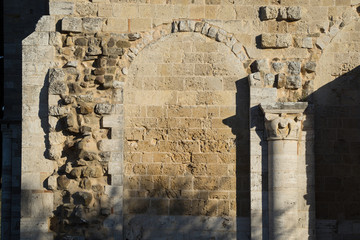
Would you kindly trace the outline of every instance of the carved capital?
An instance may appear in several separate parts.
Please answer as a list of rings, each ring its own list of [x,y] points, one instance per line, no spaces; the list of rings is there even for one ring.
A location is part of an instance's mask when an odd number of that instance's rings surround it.
[[[307,103],[276,103],[271,105],[261,105],[261,109],[262,109],[265,115],[265,126],[268,140],[280,140],[284,139],[289,140],[298,140],[300,136],[301,129],[302,127],[303,113],[307,106]]]
[[[267,136],[268,140],[279,140],[283,139],[292,140],[298,140],[300,135],[301,128],[302,122],[302,114],[287,114],[281,113],[283,114],[277,114],[265,113],[265,124]]]

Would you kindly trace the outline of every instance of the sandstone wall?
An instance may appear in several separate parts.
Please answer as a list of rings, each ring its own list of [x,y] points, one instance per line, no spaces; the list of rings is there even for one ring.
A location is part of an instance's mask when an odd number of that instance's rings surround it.
[[[179,232],[181,239],[192,239],[192,231],[199,238],[231,239],[238,238],[267,239],[267,151],[262,116],[258,108],[259,103],[310,101],[316,107],[325,105],[315,96],[325,85],[333,80],[327,73],[343,53],[341,47],[344,43],[348,51],[356,51],[357,13],[357,1],[246,1],[119,1],[95,0],[91,1],[49,1],[50,16],[42,17],[33,33],[23,41],[23,110],[22,199],[32,199],[22,205],[22,239],[34,239],[38,236],[79,239],[110,239],[114,238],[137,239],[171,238]],[[298,213],[300,218],[296,228],[302,238],[315,238],[314,201],[313,107],[307,110],[299,150],[298,180],[306,183],[298,187]],[[349,57],[340,75],[356,67],[356,57]],[[318,181],[330,182],[332,176],[326,175]],[[344,35],[348,36],[348,42],[336,44]],[[339,219],[328,215],[318,214],[318,218]],[[357,146],[356,138],[351,140],[350,146]],[[333,194],[333,186],[325,194]],[[349,100],[352,106],[357,97]],[[250,90],[246,78],[249,74]],[[320,156],[318,166],[323,166]],[[330,58],[327,52],[335,52]],[[45,100],[37,96],[48,96]]]

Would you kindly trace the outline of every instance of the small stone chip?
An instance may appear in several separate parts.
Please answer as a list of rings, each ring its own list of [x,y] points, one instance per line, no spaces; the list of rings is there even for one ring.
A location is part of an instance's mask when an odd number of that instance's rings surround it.
[[[307,62],[305,65],[305,70],[308,72],[315,72],[316,70],[316,62],[314,62],[310,61],[312,62]]]
[[[57,182],[58,188],[62,190],[66,190],[68,186],[70,183],[70,179],[69,179],[64,175],[62,175],[57,178]]]
[[[128,36],[129,41],[136,41],[136,40],[141,38],[141,35],[138,33],[129,33]]]

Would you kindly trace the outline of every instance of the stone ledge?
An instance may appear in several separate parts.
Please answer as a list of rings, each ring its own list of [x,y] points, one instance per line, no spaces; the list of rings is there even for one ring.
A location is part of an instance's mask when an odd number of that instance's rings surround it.
[[[277,103],[269,104],[260,104],[260,107],[264,113],[303,113],[306,108],[307,108],[308,104],[307,102],[286,102],[282,103],[278,102]]]

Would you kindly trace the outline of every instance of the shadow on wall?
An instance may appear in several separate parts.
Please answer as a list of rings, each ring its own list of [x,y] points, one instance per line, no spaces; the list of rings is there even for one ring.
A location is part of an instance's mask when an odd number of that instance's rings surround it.
[[[236,201],[237,217],[235,221],[226,215],[218,217],[211,215],[216,211],[208,204],[207,214],[196,208],[190,214],[184,200],[176,202],[177,198],[181,197],[168,192],[160,186],[152,192],[156,196],[150,196],[151,204],[156,203],[156,197],[167,195],[168,199],[177,203],[167,211],[162,212],[144,211],[143,207],[150,209],[148,205],[138,204],[133,214],[125,214],[124,227],[124,233],[125,239],[153,239],[161,237],[171,239],[208,239],[212,237],[216,239],[250,239],[250,186],[249,137],[248,122],[249,92],[247,78],[236,81],[237,92],[236,97],[236,115],[223,120],[224,124],[232,128],[232,132],[236,137]],[[114,199],[111,192],[108,199],[99,205],[115,206],[108,211],[88,204],[85,196],[77,196],[80,194],[71,194],[65,190],[57,193],[62,202],[54,211],[54,216],[50,222],[50,227],[54,232],[56,239],[74,239],[78,240],[89,239],[105,239],[110,238],[111,232],[115,228],[115,235],[121,233],[123,223],[121,217],[122,199]],[[48,75],[40,94],[39,116],[41,120],[41,125],[45,133],[45,143],[48,150],[50,147],[49,143],[48,102]],[[76,149],[65,149],[62,156],[67,158],[69,162],[76,160],[78,154]],[[56,131],[62,131],[64,122],[60,119],[56,127]],[[97,198],[104,194],[103,188],[95,193]],[[26,204],[27,200],[23,199],[23,209],[30,209]],[[48,178],[44,182],[44,187],[48,188]],[[65,169],[60,168],[59,173],[64,175]],[[31,239],[41,239],[41,234],[37,237]],[[126,203],[124,212],[128,211]],[[45,157],[49,157],[48,153],[44,153]],[[118,208],[113,203],[119,203]],[[198,201],[207,201],[206,198]],[[158,200],[159,205],[163,203]],[[70,175],[70,179],[75,178]]]
[[[4,119],[9,120],[21,120],[21,98],[22,89],[21,85],[22,61],[22,40],[34,31],[36,23],[43,15],[48,14],[48,0],[37,0],[35,5],[33,0],[13,0],[11,1],[2,1],[3,12],[4,66],[4,102],[5,108]],[[11,163],[11,168],[5,169],[3,176],[7,175],[11,181],[3,182],[2,197],[2,239],[20,239],[20,193],[21,188],[20,184],[21,168],[21,147],[16,146],[12,155],[7,159],[2,159]],[[16,143],[20,146],[21,142],[21,134],[12,141],[12,145]],[[14,125],[21,127],[21,124],[14,122]]]
[[[210,203],[214,200],[198,191],[198,199],[184,199],[180,191],[175,191],[164,186],[154,183],[154,189],[149,190],[147,199],[143,199],[140,201],[133,197],[125,200],[124,205],[125,218],[124,221],[124,239],[128,240],[139,239],[214,239],[218,240],[227,239],[237,239],[241,240],[250,239],[250,173],[249,140],[249,89],[247,77],[236,81],[236,115],[230,117],[222,120],[223,124],[231,128],[232,132],[236,137],[236,218],[230,217],[226,215],[221,215],[220,210],[216,209],[221,207]],[[222,185],[217,185],[215,190],[219,190],[221,195]]]
[[[347,73],[338,77],[331,82],[323,86],[316,91],[309,97],[309,101],[314,103],[315,115],[315,191],[316,203],[317,237],[342,237],[351,237],[349,239],[360,239],[360,235],[359,231],[352,227],[352,223],[347,221],[360,221],[360,65]],[[335,220],[333,221],[327,221],[325,225],[321,224],[319,220]]]

